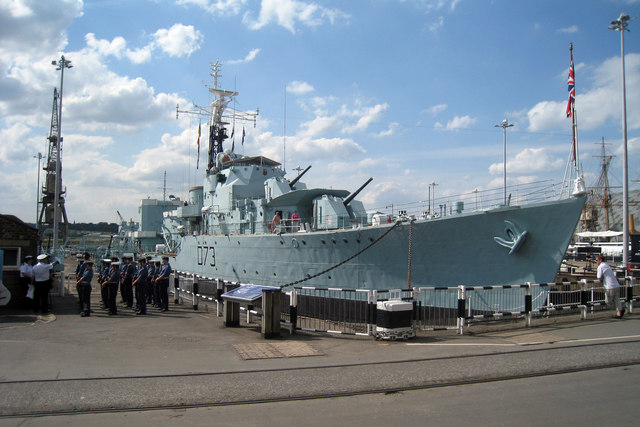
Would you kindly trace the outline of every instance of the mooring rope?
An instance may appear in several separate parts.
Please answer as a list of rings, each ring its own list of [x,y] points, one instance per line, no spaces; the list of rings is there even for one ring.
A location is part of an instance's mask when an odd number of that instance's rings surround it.
[[[396,227],[402,223],[399,220],[384,233],[361,250],[350,257],[339,263],[331,267],[313,275],[300,280],[288,283],[280,286],[281,289],[285,287],[291,286],[310,280],[326,273],[348,262],[361,254],[370,248],[389,234]]]

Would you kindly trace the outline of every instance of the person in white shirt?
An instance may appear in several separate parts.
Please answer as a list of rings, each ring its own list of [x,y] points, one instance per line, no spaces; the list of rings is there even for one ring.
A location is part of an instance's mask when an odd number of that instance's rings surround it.
[[[608,307],[611,308],[615,306],[617,312],[615,317],[622,318],[625,312],[620,299],[620,285],[614,272],[608,264],[604,261],[602,256],[596,256],[597,270],[597,278],[603,283],[605,290],[605,301]]]
[[[20,266],[19,271],[20,282],[21,286],[20,290],[23,296],[29,293],[28,292],[29,286],[33,284],[33,258],[30,254],[24,257],[24,263]],[[27,299],[27,308],[33,303]]]
[[[57,262],[56,260],[52,265],[49,261],[49,256],[45,254],[42,254],[37,257],[38,263],[33,267],[34,285],[34,292],[33,309],[36,314],[40,309],[43,314],[49,314],[48,301],[48,295],[52,285],[52,275],[53,267]]]

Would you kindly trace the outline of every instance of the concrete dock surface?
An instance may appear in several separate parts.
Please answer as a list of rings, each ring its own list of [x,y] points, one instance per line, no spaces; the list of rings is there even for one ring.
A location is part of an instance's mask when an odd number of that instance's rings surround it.
[[[282,334],[282,339],[262,340],[259,324],[227,329],[213,311],[194,310],[190,304],[174,305],[165,314],[149,307],[147,316],[136,316],[132,309],[120,308],[116,317],[97,307],[99,295],[94,291],[91,317],[80,318],[75,296],[55,297],[51,314],[38,316],[26,310],[0,309],[0,425],[105,425],[124,424],[258,425],[288,423],[313,426],[347,422],[353,425],[378,425],[420,423],[424,425],[522,425],[571,423],[637,425],[635,410],[640,392],[640,314],[628,314],[622,319],[612,319],[612,312],[590,314],[586,321],[576,316],[536,324],[531,328],[473,328],[462,337],[452,331],[420,332],[416,338],[404,341],[376,341],[369,338],[312,333]]]

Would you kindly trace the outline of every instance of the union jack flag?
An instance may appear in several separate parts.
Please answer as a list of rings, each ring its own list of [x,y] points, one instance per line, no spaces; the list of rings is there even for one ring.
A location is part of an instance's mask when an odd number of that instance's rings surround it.
[[[575,82],[574,65],[572,53],[572,49],[570,49],[571,55],[571,59],[568,78],[568,85],[569,97],[566,112],[567,117],[573,117],[573,112],[575,101]]]

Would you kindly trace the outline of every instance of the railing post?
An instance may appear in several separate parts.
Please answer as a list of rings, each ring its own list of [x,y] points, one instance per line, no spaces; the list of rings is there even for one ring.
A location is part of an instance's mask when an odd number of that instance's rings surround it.
[[[198,287],[198,276],[195,274],[193,274],[193,284],[192,288],[193,298],[193,308],[194,310],[198,310],[198,297],[197,295],[199,294]]]
[[[297,327],[297,292],[295,288],[292,288],[290,299],[290,305],[289,309],[290,319],[290,334],[294,334]]]
[[[221,318],[222,314],[222,308],[223,302],[221,296],[224,292],[224,281],[220,278],[216,279],[216,316]]]
[[[281,290],[279,289],[262,289],[262,307],[263,311],[261,332],[264,339],[280,338],[280,308]]]
[[[180,297],[179,293],[180,285],[180,278],[178,273],[172,273],[174,276],[174,302],[177,306],[180,302]]]
[[[229,299],[225,299],[223,304],[224,308],[224,323],[223,321],[225,327],[236,327],[240,325],[240,303],[231,301]],[[225,293],[237,288],[237,286],[231,283],[224,285]]]
[[[525,306],[525,318],[527,327],[531,327],[532,321],[532,286],[530,282],[526,282],[524,308]]]
[[[368,300],[370,297],[370,303],[368,304],[369,308],[369,317],[370,335],[374,340],[376,337],[377,313],[377,300],[378,294],[377,290],[372,290],[369,295]]]
[[[588,279],[585,279],[581,280],[581,291],[580,296],[581,294],[580,302],[581,320],[586,320],[587,316],[588,299],[587,280]]]
[[[626,288],[626,303],[627,307],[626,307],[629,314],[633,313],[633,277],[631,276],[627,276],[626,278],[625,276]]]
[[[460,335],[464,334],[465,316],[465,304],[466,294],[464,285],[460,285],[458,288],[458,314],[457,325]]]

